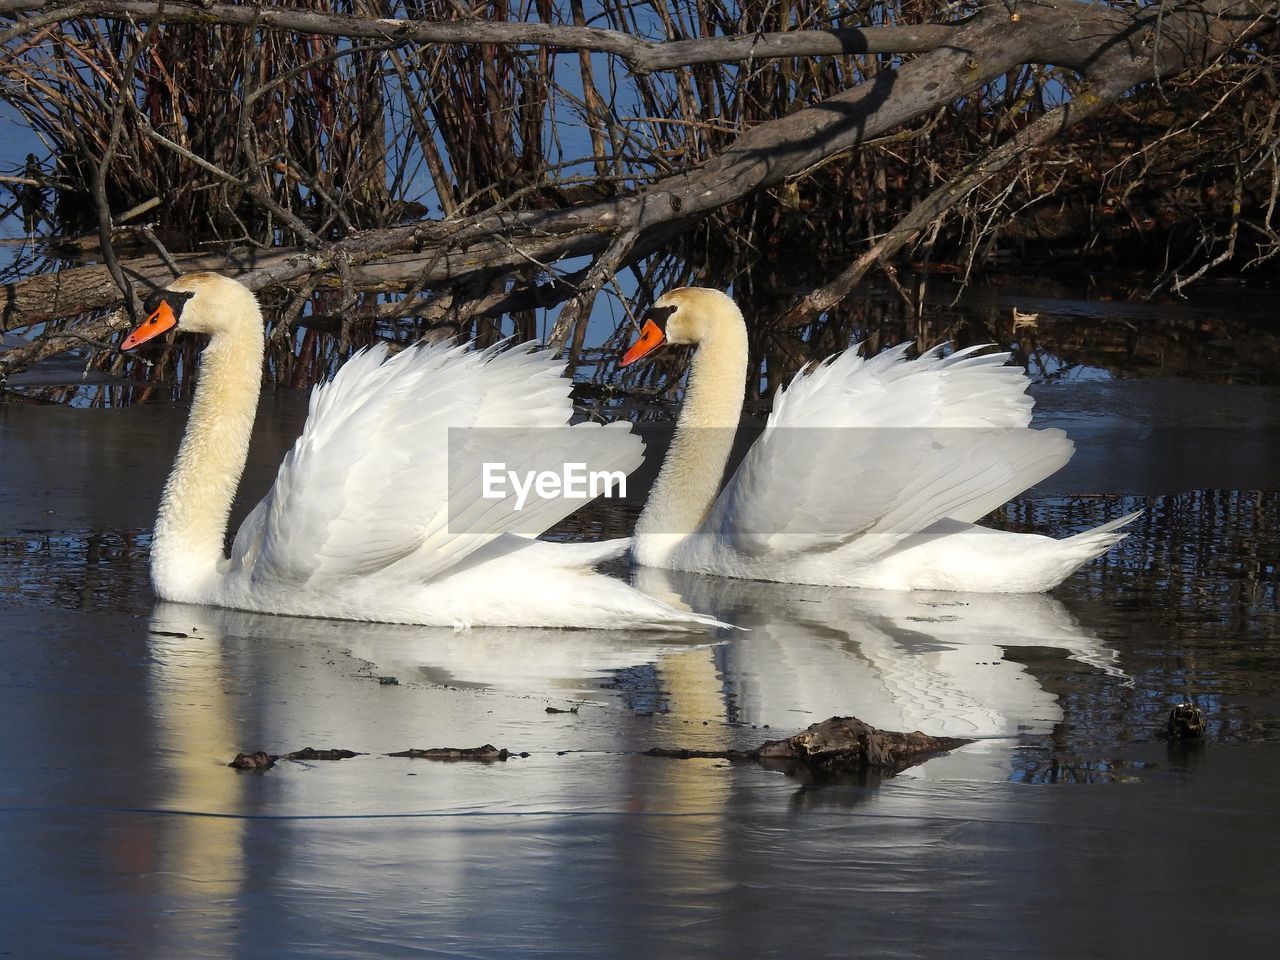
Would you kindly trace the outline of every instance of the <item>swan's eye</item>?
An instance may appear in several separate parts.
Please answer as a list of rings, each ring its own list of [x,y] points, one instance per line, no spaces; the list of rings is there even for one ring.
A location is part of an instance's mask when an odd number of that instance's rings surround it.
[[[671,315],[676,311],[677,307],[673,306],[664,306],[662,307],[654,306],[647,311],[643,319],[654,323],[665,333],[667,322]]]
[[[195,294],[188,292],[162,289],[152,292],[143,302],[143,313],[148,317],[147,324],[155,324],[160,322],[158,312],[162,305],[167,305],[175,319],[181,316],[184,304]]]

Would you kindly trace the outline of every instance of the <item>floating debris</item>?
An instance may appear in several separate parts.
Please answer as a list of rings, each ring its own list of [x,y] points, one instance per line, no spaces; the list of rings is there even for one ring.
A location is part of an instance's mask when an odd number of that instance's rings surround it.
[[[504,761],[513,756],[528,757],[527,753],[514,754],[505,748],[499,749],[489,743],[479,747],[467,748],[442,748],[412,749],[386,754],[391,757],[435,760],[444,761],[480,761],[485,762]]]
[[[318,750],[308,747],[281,756],[279,759],[303,761],[334,761],[353,758],[364,754],[344,749],[332,749]]]
[[[966,739],[930,736],[918,731],[907,733],[879,730],[854,717],[833,717],[809,727],[794,736],[780,740],[767,741],[753,750],[731,750],[717,751],[656,748],[646,751],[646,755],[679,759],[706,758],[755,762],[771,766],[779,766],[789,772],[802,768],[812,773],[827,775],[872,771],[893,775],[932,757],[972,742]]]
[[[1171,710],[1167,724],[1167,734],[1170,739],[1179,739],[1183,740],[1200,739],[1205,735],[1207,722],[1202,710],[1190,702],[1183,702],[1174,706]]]
[[[655,747],[643,752],[643,755],[676,759],[724,759],[734,761],[745,761],[754,762],[760,759],[758,750],[704,750],[680,748],[665,748]]]
[[[544,711],[548,714],[578,714],[581,706],[580,704],[568,709],[557,708],[552,706],[547,706]]]
[[[890,776],[932,757],[972,742],[966,739],[929,736],[919,731],[908,733],[879,730],[854,717],[835,717],[815,724],[787,739],[767,741],[752,750],[707,750],[654,747],[643,755],[679,759],[720,759],[738,762],[752,762],[794,773],[804,770],[811,774],[832,775],[873,771]],[[451,747],[415,748],[384,754],[389,757],[443,761],[503,762],[513,757],[527,758],[531,755],[485,744],[479,747],[463,748]],[[311,747],[279,756],[264,753],[238,754],[230,766],[240,769],[266,770],[278,760],[339,760],[365,755],[354,751],[339,749],[317,750]],[[578,705],[570,709],[547,707],[549,713],[578,713]],[[574,751],[557,751],[561,756]]]
[[[1015,335],[1019,329],[1027,328],[1033,331],[1038,330],[1038,325],[1040,314],[1035,312],[1021,312],[1015,307],[1012,308],[1013,330]]]
[[[260,771],[272,768],[280,757],[263,751],[257,751],[249,754],[238,753],[228,766],[235,769]]]

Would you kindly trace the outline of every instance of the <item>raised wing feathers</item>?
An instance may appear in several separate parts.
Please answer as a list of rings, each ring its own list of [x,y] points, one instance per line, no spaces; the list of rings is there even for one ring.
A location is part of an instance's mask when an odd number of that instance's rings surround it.
[[[865,360],[854,348],[800,372],[777,399],[764,431],[728,483],[701,528],[748,555],[856,548],[859,556],[873,557],[903,537],[945,517],[973,521],[1059,468],[1070,457],[1072,446],[1060,431],[1028,431],[1033,400],[1025,394],[1026,379],[1021,368],[1005,366],[1008,354],[979,354],[977,346],[943,357],[938,347],[911,361],[906,360],[907,343]]]
[[[482,499],[478,478],[458,474],[479,456],[496,456],[512,466],[547,461],[546,453],[564,453],[578,439],[604,433],[600,427],[566,429],[573,411],[562,363],[549,352],[533,353],[521,348],[476,350],[444,345],[410,347],[388,360],[383,346],[353,356],[330,382],[313,391],[305,429],[280,467],[272,489],[241,526],[232,550],[232,564],[259,578],[312,584],[382,571],[420,581],[438,575],[492,539],[519,526],[522,532],[537,532],[580,504],[558,500],[550,506],[533,493],[524,512],[500,509],[502,501]],[[632,470],[641,460],[641,441],[624,431],[611,430],[610,469]]]

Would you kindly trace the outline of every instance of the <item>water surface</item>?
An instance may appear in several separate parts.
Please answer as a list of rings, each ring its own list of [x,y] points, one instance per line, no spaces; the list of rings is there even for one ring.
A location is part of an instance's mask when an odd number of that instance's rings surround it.
[[[152,601],[145,571],[151,515],[185,415],[181,408],[86,410],[0,403],[0,722],[7,735],[0,791],[0,955],[78,957],[768,957],[1106,957],[1169,952],[1261,957],[1275,943],[1280,786],[1279,499],[1272,451],[1280,404],[1274,388],[1110,381],[1041,388],[1040,422],[1065,426],[1081,445],[1073,465],[992,521],[1061,536],[1139,507],[1147,511],[1128,540],[1045,597],[906,595],[729,582],[648,572],[640,584],[750,628],[691,637],[572,631],[451,631],[270,617]],[[747,765],[640,757],[649,746],[738,747],[785,735],[831,714],[853,714],[881,726],[971,737],[975,744],[893,778],[813,784]],[[264,490],[300,419],[295,397],[266,402],[238,515]],[[237,751],[285,752],[311,745],[364,752],[343,762],[285,762],[265,774],[240,774],[224,766]],[[530,755],[495,764],[441,764],[387,757],[390,750],[488,743]],[[1189,696],[1211,717],[1204,745],[1169,744],[1159,735],[1171,704]],[[634,515],[629,506],[589,516],[581,528],[616,534]]]

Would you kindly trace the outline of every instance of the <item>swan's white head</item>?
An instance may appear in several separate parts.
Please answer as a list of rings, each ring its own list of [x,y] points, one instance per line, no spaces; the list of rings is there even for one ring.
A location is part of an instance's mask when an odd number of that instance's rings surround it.
[[[148,296],[144,302],[147,317],[122,343],[121,349],[131,349],[171,330],[181,333],[201,333],[215,335],[250,321],[261,330],[261,312],[253,293],[239,281],[214,273],[202,272],[184,275]]]
[[[727,332],[740,333],[744,326],[742,314],[732,299],[718,290],[696,287],[684,287],[669,291],[658,298],[645,316],[640,337],[621,358],[620,365],[626,366],[653,352],[666,343],[700,345]]]

